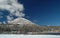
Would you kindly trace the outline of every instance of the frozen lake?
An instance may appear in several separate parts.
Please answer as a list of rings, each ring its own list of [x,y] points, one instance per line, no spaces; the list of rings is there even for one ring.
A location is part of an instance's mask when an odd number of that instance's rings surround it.
[[[0,38],[60,38],[60,35],[11,35],[13,34],[9,35],[7,34],[3,35],[5,34],[0,34]]]

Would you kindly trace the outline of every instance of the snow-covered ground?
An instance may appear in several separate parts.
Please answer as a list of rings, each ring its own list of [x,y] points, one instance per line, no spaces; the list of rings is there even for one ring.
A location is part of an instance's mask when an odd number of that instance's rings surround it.
[[[60,35],[13,35],[11,34],[12,35],[5,34],[7,35],[0,34],[0,38],[60,38]]]

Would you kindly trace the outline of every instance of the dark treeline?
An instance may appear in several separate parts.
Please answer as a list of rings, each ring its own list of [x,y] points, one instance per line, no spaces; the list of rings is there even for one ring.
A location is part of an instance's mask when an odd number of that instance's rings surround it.
[[[29,24],[25,25],[13,24],[0,24],[0,33],[2,34],[3,33],[7,33],[8,35],[8,33],[12,34],[10,33],[15,34],[24,34],[28,32],[51,32],[49,31],[56,32],[60,32],[60,26],[41,26]]]

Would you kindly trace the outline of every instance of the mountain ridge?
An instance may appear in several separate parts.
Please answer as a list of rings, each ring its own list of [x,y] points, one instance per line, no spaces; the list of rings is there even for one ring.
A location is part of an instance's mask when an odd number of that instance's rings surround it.
[[[21,25],[28,24],[36,24],[27,19],[23,18],[17,18],[15,19],[14,20],[9,22],[9,24],[23,24]]]

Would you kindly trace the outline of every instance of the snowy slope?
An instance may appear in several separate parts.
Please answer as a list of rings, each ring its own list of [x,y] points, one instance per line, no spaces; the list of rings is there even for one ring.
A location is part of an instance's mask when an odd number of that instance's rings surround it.
[[[8,34],[4,35],[6,34],[2,34],[1,36],[0,34],[0,38],[60,38],[60,35],[22,35],[24,34],[19,35],[9,34],[11,35]]]
[[[30,21],[24,18],[16,18],[16,19],[8,23],[13,24],[35,24]]]

